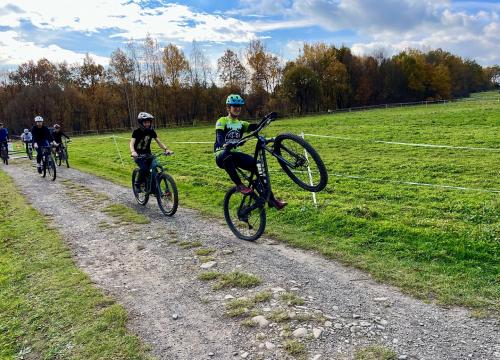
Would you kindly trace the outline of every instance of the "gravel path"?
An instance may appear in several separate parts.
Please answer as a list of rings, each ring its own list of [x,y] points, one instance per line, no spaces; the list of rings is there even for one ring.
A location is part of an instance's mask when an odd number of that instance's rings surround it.
[[[465,309],[445,309],[407,297],[394,288],[376,283],[366,274],[343,266],[310,252],[290,248],[265,238],[253,244],[237,240],[222,221],[210,219],[194,211],[181,208],[173,218],[162,217],[154,197],[146,207],[137,206],[130,189],[72,169],[60,168],[56,182],[40,178],[28,160],[19,159],[2,168],[9,174],[32,205],[51,219],[52,225],[59,228],[74,255],[75,262],[91,277],[92,281],[123,304],[130,314],[129,328],[151,346],[153,354],[161,359],[292,359],[291,351],[306,359],[352,359],[356,350],[367,346],[378,345],[395,351],[399,359],[474,359],[489,360],[500,359],[499,323],[492,319],[473,319]],[[198,280],[202,258],[195,254],[200,241],[204,248],[214,248],[212,270],[223,272],[239,271],[256,275],[263,281],[260,285],[251,289],[229,288],[214,291],[213,282]],[[108,204],[123,204],[150,218],[151,224],[120,223],[102,211]],[[243,309],[248,316],[228,317],[226,305],[233,297],[250,299],[262,290],[268,290],[271,299]],[[249,320],[256,315],[263,315],[253,322]]]

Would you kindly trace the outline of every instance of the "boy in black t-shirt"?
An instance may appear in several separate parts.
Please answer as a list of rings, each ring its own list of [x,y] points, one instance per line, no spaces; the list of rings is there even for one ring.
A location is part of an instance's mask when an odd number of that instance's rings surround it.
[[[166,147],[160,140],[152,127],[152,123],[154,118],[150,113],[142,112],[138,114],[137,120],[139,124],[139,127],[133,131],[131,140],[129,145],[132,156],[140,169],[139,181],[134,184],[140,193],[140,186],[144,181],[151,165],[152,158],[142,157],[139,155],[151,155],[150,145],[153,138],[156,141],[159,147],[164,150],[166,155],[174,153]]]

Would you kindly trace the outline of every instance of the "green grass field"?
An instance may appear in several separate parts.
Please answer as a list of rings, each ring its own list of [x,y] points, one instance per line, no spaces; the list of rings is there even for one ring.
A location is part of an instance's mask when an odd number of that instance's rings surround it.
[[[76,267],[69,251],[58,233],[48,227],[47,220],[26,203],[8,176],[0,171],[0,237],[0,359],[151,359],[138,338],[128,332],[126,328],[127,314],[123,307],[97,289],[86,275]]]
[[[278,120],[265,130],[265,135],[274,136],[282,132],[290,132],[333,136],[338,138],[306,137],[322,156],[330,174],[330,180],[326,190],[318,194],[319,206],[314,208],[310,194],[301,190],[284,175],[275,161],[271,161],[272,183],[278,196],[291,203],[283,212],[269,211],[267,232],[294,246],[316,250],[328,257],[367,271],[380,281],[395,285],[413,296],[447,305],[463,305],[475,309],[477,314],[492,313],[497,315],[500,309],[500,192],[500,169],[500,102],[498,93],[475,95],[485,100],[347,113]],[[222,203],[225,191],[231,184],[225,172],[216,167],[212,153],[214,125],[191,128],[161,129],[158,136],[175,151],[176,155],[168,159],[168,171],[174,176],[179,188],[181,205],[198,209],[209,215],[223,218]],[[126,165],[121,165],[117,150],[110,135],[75,138],[69,149],[71,162],[74,167],[130,186],[130,174],[134,166],[128,151],[129,133],[117,134],[116,143]],[[422,147],[383,143],[379,141],[494,149],[498,150]],[[181,142],[211,142],[207,144],[186,144]],[[252,152],[252,143],[247,143],[246,150]],[[464,189],[449,188],[445,186],[468,188]]]

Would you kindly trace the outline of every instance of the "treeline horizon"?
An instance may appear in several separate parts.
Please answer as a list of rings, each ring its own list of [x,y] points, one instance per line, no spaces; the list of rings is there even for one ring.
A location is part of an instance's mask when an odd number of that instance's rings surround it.
[[[441,49],[425,51],[409,49],[390,57],[385,56],[382,51],[370,56],[355,56],[347,46],[337,47],[323,43],[305,44],[296,58],[286,63],[266,49],[262,41],[254,40],[239,54],[229,49],[218,59],[216,68],[212,67],[201,46],[193,40],[189,58],[177,45],[169,44],[163,48],[149,35],[143,42],[128,42],[124,49],[118,48],[111,54],[109,66],[105,68],[97,63],[87,54],[82,64],[54,63],[46,59],[31,60],[6,73],[0,84],[0,119],[15,134],[31,126],[36,115],[42,115],[49,125],[59,122],[67,132],[77,132],[135,127],[137,112],[144,111],[153,113],[159,126],[174,125],[178,126],[212,122],[226,114],[224,101],[229,93],[241,93],[247,102],[241,117],[256,118],[272,110],[286,115],[333,111],[344,108],[389,103],[447,99],[466,97],[471,93],[492,89],[499,86],[500,66],[483,67],[473,60],[465,59]]]

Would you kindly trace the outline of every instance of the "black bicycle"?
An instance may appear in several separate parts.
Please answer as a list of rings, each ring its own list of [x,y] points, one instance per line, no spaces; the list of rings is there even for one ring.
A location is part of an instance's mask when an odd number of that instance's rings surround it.
[[[1,157],[4,164],[7,165],[8,165],[8,146],[7,141],[0,143],[0,157]]]
[[[266,217],[265,204],[269,202],[271,194],[271,185],[266,156],[266,152],[275,157],[283,170],[300,188],[313,192],[318,192],[326,187],[328,180],[328,174],[325,165],[316,150],[302,138],[294,134],[288,133],[279,134],[276,138],[268,138],[258,133],[278,117],[276,113],[270,113],[264,117],[258,125],[257,129],[241,139],[237,144],[230,146],[232,147],[241,145],[253,136],[257,138],[254,155],[256,163],[257,174],[253,172],[247,173],[240,169],[237,169],[241,177],[246,181],[253,191],[250,195],[245,195],[239,192],[235,186],[229,189],[224,198],[224,216],[229,227],[238,238],[249,241],[254,241],[260,237],[264,231],[266,223]]]
[[[26,149],[26,153],[29,159],[32,160],[33,158],[33,145],[31,141],[25,143]]]
[[[49,179],[50,177],[52,181],[55,181],[56,177],[56,167],[54,159],[52,155],[51,146],[44,146],[41,148],[42,154],[42,171],[41,175],[44,179],[46,176],[48,172],[49,175]]]
[[[64,162],[65,162],[68,169],[70,167],[69,164],[68,156],[67,145],[71,140],[69,140],[63,139],[59,146],[54,152],[54,157],[56,162],[59,167]]]
[[[145,181],[140,182],[140,168],[134,168],[132,175],[132,188],[137,202],[141,205],[146,205],[149,199],[150,194],[155,194],[157,199],[158,205],[163,214],[167,216],[173,216],[177,210],[178,204],[178,191],[174,179],[168,174],[164,170],[165,163],[160,162],[160,156],[164,155],[169,156],[164,153],[159,153],[157,154],[149,154],[139,155],[139,158],[142,158],[146,160],[151,160],[150,170]],[[140,186],[136,186],[136,184],[140,184]]]

